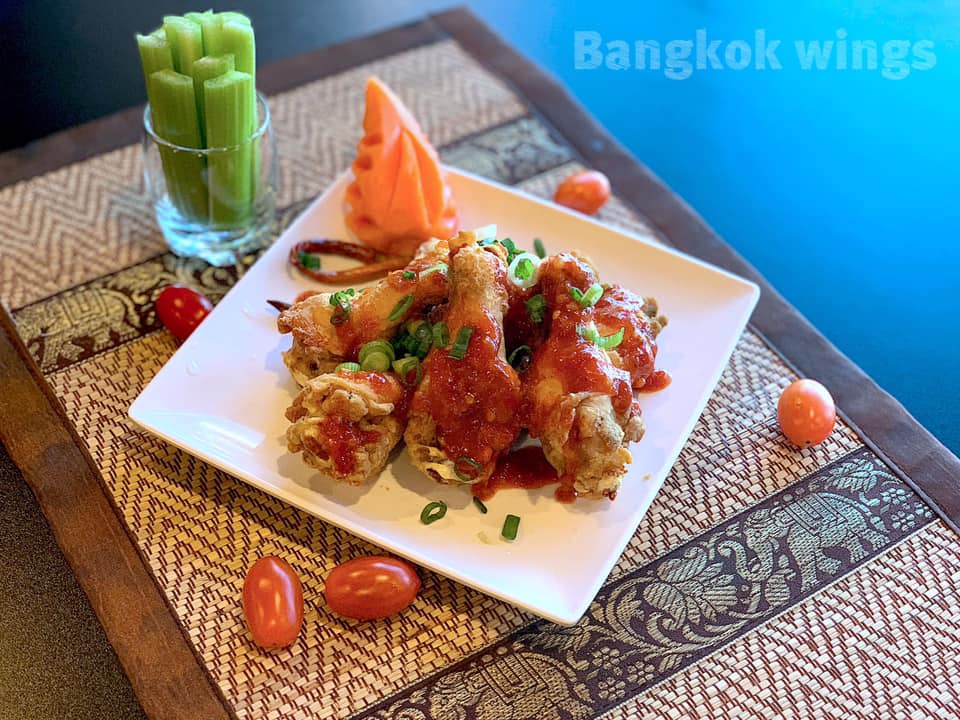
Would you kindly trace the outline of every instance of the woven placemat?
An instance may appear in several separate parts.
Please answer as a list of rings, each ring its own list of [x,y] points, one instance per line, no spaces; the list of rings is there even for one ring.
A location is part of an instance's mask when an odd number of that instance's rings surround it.
[[[0,189],[0,299],[13,309],[18,334],[60,402],[170,607],[231,714],[241,718],[441,718],[730,717],[953,717],[960,695],[959,555],[956,538],[925,501],[929,491],[856,425],[844,419],[826,443],[800,452],[784,442],[774,418],[779,391],[797,376],[756,324],[745,332],[725,373],[662,490],[582,623],[563,629],[425,570],[423,592],[409,610],[384,622],[359,624],[332,616],[322,601],[323,578],[337,563],[377,548],[250,487],[139,430],[125,417],[128,406],[176,348],[152,311],[156,295],[168,282],[188,282],[218,300],[254,259],[222,270],[167,254],[141,191],[138,146],[128,145]],[[385,44],[390,53],[271,96],[282,172],[278,232],[351,161],[360,126],[364,79],[377,73],[409,104],[447,163],[547,197],[561,178],[585,165],[584,139],[564,136],[564,122],[543,114],[553,100],[527,97],[523,80],[510,86],[497,40],[461,11],[434,21],[430,34],[412,33],[406,50]],[[290,649],[266,654],[251,644],[238,603],[245,569],[264,554],[279,554],[295,565],[304,583],[307,608],[304,632]],[[657,241],[683,245],[665,214],[637,212],[636,185],[626,187],[615,178],[616,196],[599,218]],[[593,161],[610,151],[605,136],[595,135]]]

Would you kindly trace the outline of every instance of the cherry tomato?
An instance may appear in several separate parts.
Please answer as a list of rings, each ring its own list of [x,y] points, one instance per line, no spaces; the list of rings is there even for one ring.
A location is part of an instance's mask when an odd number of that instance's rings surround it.
[[[161,292],[156,302],[156,311],[163,325],[181,342],[189,336],[213,308],[212,302],[202,294],[188,287],[180,285],[170,285]]]
[[[338,566],[328,575],[325,587],[325,597],[330,608],[339,615],[360,620],[372,620],[384,618],[400,611],[412,603],[421,588],[420,578],[410,564],[400,559],[387,556],[370,556],[353,559]]]
[[[811,379],[802,379],[794,382],[784,390],[778,403],[777,416],[783,433],[791,443],[804,448],[819,444],[825,440],[835,428],[836,412],[834,401],[828,390],[820,383]]]
[[[587,214],[592,214],[596,212],[606,203],[610,196],[610,186],[608,178],[602,173],[598,171],[582,171],[569,176],[558,186],[555,196],[556,203]]]
[[[267,556],[256,561],[247,572],[243,588],[243,606],[245,618],[254,642],[259,646],[267,649],[285,647],[293,643],[297,637],[303,621],[304,605],[301,583],[295,571],[285,560],[274,556]]]

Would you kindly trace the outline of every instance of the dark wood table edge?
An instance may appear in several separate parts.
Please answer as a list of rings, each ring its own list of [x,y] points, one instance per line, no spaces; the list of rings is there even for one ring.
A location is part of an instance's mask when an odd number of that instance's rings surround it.
[[[0,438],[33,492],[66,559],[95,612],[146,714],[152,718],[212,720],[235,716],[193,648],[105,486],[97,467],[70,423],[63,408],[18,335],[12,317],[5,308],[0,308],[0,377],[3,381],[0,396]]]
[[[761,290],[761,298],[751,320],[751,326],[799,375],[816,378],[829,387],[845,420],[853,427],[867,445],[886,461],[954,531],[960,533],[960,460],[917,422],[899,402],[889,395],[811,325],[754,268],[708,226],[697,213],[629,153],[552,76],[521,55],[468,10],[459,8],[436,15],[431,18],[487,69],[509,85],[570,142],[586,164],[607,174],[617,196],[631,204],[674,247],[757,283]]]
[[[923,497],[954,530],[959,530],[960,490],[950,481],[960,477],[960,462],[894,400],[824,338],[690,208],[614,140],[551,76],[516,52],[467,9],[457,8],[422,21],[304,54],[260,70],[260,88],[270,95],[449,35],[486,68],[507,83],[571,143],[587,164],[608,173],[618,195],[627,201],[679,249],[755,281],[763,293],[751,323],[755,331],[799,373],[819,378],[831,387],[845,416],[865,441]],[[234,717],[232,710],[198,657],[116,509],[93,462],[19,337],[7,311],[0,312],[0,367],[6,390],[0,397],[0,408],[5,418],[22,417],[26,408],[34,408],[25,422],[0,424],[0,436],[33,490],[58,541],[100,619],[146,712],[151,718]],[[141,106],[67,130],[0,156],[0,188],[126,145],[139,138]],[[50,441],[41,454],[35,446],[42,438]]]

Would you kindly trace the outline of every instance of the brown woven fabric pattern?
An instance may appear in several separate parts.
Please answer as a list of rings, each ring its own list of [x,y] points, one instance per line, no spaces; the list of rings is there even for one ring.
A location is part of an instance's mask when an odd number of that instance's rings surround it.
[[[778,718],[803,720],[901,718],[956,718],[960,700],[960,623],[956,622],[960,603],[960,561],[955,534],[938,522],[907,538],[869,566],[869,571],[853,574],[702,662],[604,715],[602,720],[702,718]]]
[[[749,622],[729,622],[716,641],[625,682],[599,683],[616,675],[617,657],[558,652],[571,637],[505,604],[426,571],[423,591],[410,610],[380,623],[354,623],[334,617],[322,602],[323,578],[338,563],[376,548],[252,488],[139,430],[126,417],[127,408],[176,348],[171,336],[160,329],[151,305],[160,289],[171,281],[189,282],[218,299],[254,260],[220,270],[167,255],[140,193],[138,148],[131,146],[0,190],[0,299],[16,308],[17,329],[61,401],[169,602],[215,682],[240,718],[341,718],[346,716],[496,718],[588,717],[610,709],[610,718],[659,713],[662,717],[743,715],[749,697],[738,689],[773,683],[760,702],[798,702],[785,680],[800,676],[820,693],[806,716],[826,717],[868,695],[848,688],[847,700],[831,700],[830,659],[856,673],[855,655],[814,645],[800,651],[790,637],[823,637],[845,649],[852,633],[839,618],[859,624],[857,591],[871,604],[858,640],[863,656],[896,657],[876,623],[934,623],[888,600],[898,587],[916,587],[958,570],[947,557],[957,542],[931,522],[925,508],[842,421],[825,444],[798,452],[784,441],[774,419],[779,391],[796,376],[755,333],[747,330],[671,474],[611,575],[602,598],[622,597],[628,586],[642,593],[663,568],[751,517],[749,537],[770,537],[791,578]],[[451,40],[403,52],[299,87],[271,98],[283,170],[278,231],[350,163],[359,134],[364,78],[379,74],[408,102],[447,162],[549,198],[560,178],[584,166],[564,139]],[[246,567],[264,554],[279,554],[294,563],[304,583],[307,610],[303,633],[290,649],[265,654],[250,643],[238,600]],[[516,705],[487,699],[523,666],[524,650],[560,637],[548,662],[571,681],[572,694],[534,695]],[[597,217],[648,238],[651,225],[615,197]],[[453,695],[455,703],[425,716],[422,709],[436,687],[453,686],[468,668],[474,693]],[[697,599],[667,593],[651,605],[673,619],[680,633]],[[885,682],[907,687],[919,657],[911,647],[910,662],[884,662]],[[723,584],[748,586],[755,567],[724,556]],[[601,634],[614,625],[601,598],[585,626]],[[929,624],[943,640],[928,656],[937,668],[934,651],[956,652],[956,633]],[[927,615],[941,608],[941,625],[959,616],[956,602],[924,605]],[[828,538],[800,548],[781,546],[779,537],[822,537]],[[852,571],[920,527],[927,527],[868,565],[872,572]],[[926,708],[918,691],[902,707],[911,710]],[[31,261],[39,252],[52,254],[46,268]],[[946,694],[929,701],[938,713],[946,706]],[[831,536],[826,529],[840,524],[850,532]],[[828,499],[798,502],[803,493]],[[650,609],[628,604],[639,617]]]

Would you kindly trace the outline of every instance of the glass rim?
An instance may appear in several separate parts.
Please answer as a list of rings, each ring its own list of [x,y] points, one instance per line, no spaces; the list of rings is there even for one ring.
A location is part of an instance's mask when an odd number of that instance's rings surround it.
[[[156,144],[172,150],[198,154],[207,154],[233,151],[262,137],[271,123],[271,117],[269,108],[266,98],[260,91],[256,95],[258,105],[263,107],[263,118],[258,128],[242,142],[237,145],[199,148],[179,145],[168,140],[157,134],[153,127],[149,101],[145,106],[142,121],[144,130],[147,136]]]

